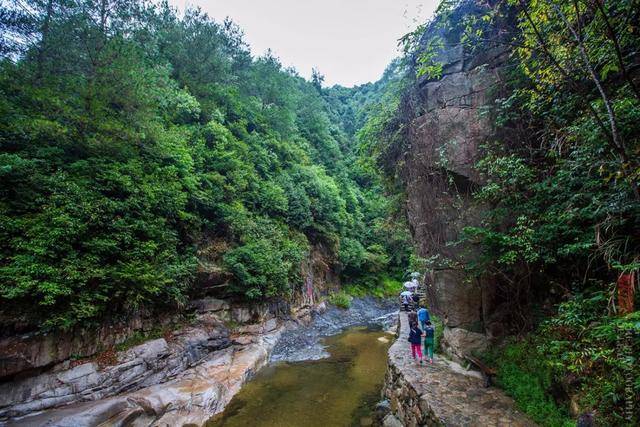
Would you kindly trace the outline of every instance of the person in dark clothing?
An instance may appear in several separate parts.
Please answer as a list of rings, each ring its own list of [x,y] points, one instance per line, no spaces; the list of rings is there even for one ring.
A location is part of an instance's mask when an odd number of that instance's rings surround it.
[[[405,311],[406,312],[410,311],[409,310],[409,306],[412,299],[410,293],[406,292],[407,293],[403,292],[404,293],[400,294],[400,299],[402,304]]]
[[[412,296],[413,303],[414,307],[418,306],[418,305],[420,301],[420,296],[416,293],[414,292]]]
[[[427,359],[428,359],[430,363],[433,363],[433,356],[435,345],[435,329],[431,322],[428,319],[425,323],[424,329],[425,341],[424,339],[425,355]]]
[[[418,316],[415,311],[410,311],[407,316],[408,316],[409,325],[414,323],[418,324]]]
[[[418,359],[421,365],[423,361],[423,357],[421,349],[422,332],[416,323],[411,323],[410,328],[408,340],[411,346],[412,357],[414,360]]]

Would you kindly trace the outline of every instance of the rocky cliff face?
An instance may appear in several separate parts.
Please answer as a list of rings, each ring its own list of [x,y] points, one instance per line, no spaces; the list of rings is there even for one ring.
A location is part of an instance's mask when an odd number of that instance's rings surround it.
[[[407,193],[407,215],[419,255],[430,260],[435,267],[427,279],[429,304],[432,310],[442,317],[446,326],[443,345],[454,355],[459,356],[474,349],[486,347],[486,336],[498,333],[500,319],[494,319],[492,313],[497,312],[491,280],[468,277],[463,268],[474,255],[474,248],[458,243],[462,229],[479,223],[484,208],[473,200],[472,192],[482,180],[474,166],[480,157],[482,145],[494,136],[492,124],[485,110],[497,94],[509,54],[508,48],[499,43],[501,29],[493,29],[487,37],[496,39],[471,51],[460,43],[460,30],[449,30],[456,25],[441,26],[437,20],[427,29],[422,41],[425,45],[429,39],[438,38],[443,42],[436,59],[443,67],[442,77],[436,79],[422,78],[417,81],[404,98],[401,106],[405,120],[404,149],[400,161],[400,174]],[[454,23],[463,21],[465,17],[483,11],[472,0],[457,8],[447,19]]]
[[[143,335],[154,329],[170,329],[172,324],[180,323],[180,313],[166,314],[151,313],[141,310],[127,318],[106,320],[100,325],[88,328],[76,328],[66,332],[44,333],[40,332],[0,334],[0,383],[11,382],[12,378],[36,375],[64,364],[68,365],[72,360],[90,357],[121,344],[136,334]],[[240,324],[250,322],[258,322],[263,320],[267,313],[274,316],[287,316],[297,309],[311,305],[322,300],[322,296],[339,287],[339,278],[332,254],[323,245],[316,245],[311,248],[308,258],[300,266],[302,284],[288,301],[281,300],[263,304],[249,304],[241,302],[222,302],[227,312],[225,320]],[[229,278],[223,274],[218,274],[219,269],[208,255],[212,249],[203,244],[200,256],[200,266],[197,274],[196,293],[200,301],[223,295],[222,289],[227,286]],[[191,307],[198,309],[199,301],[193,301]]]
[[[104,420],[116,414],[123,417],[136,416],[145,408],[147,400],[164,404],[173,403],[172,415],[193,404],[202,405],[201,412],[185,411],[202,422],[225,406],[246,379],[267,361],[269,354],[281,332],[289,326],[292,319],[303,323],[310,321],[312,308],[317,308],[327,292],[339,286],[339,280],[330,252],[320,245],[315,245],[301,267],[302,284],[290,299],[258,304],[228,301],[207,296],[192,300],[186,313],[161,315],[141,312],[127,319],[107,321],[98,327],[54,333],[11,334],[0,339],[0,426],[5,421],[62,406],[82,405],[56,414],[53,424],[78,425],[81,419]],[[201,253],[203,260],[198,276],[204,295],[215,293],[218,286],[224,287],[225,279]],[[156,405],[152,412],[155,419],[166,416],[167,408]],[[184,387],[197,382],[199,400],[194,400],[195,393]],[[143,344],[132,346],[135,340],[146,340]],[[162,338],[150,339],[159,332],[163,331]],[[109,399],[98,405],[85,403]],[[35,426],[45,419],[33,418]],[[230,372],[230,365],[237,367]]]
[[[194,324],[175,331],[163,338],[149,341],[116,354],[108,366],[104,366],[99,362],[89,362],[74,367],[0,385],[0,425],[49,426],[94,425],[203,425],[215,414],[221,412],[246,381],[268,361],[270,353],[282,332],[310,320],[312,308],[307,308],[293,313],[290,321],[284,321],[263,310],[265,317],[261,322],[238,326],[230,334],[222,320],[232,315],[231,309],[221,300],[206,299],[200,301]],[[258,314],[246,309],[245,318]],[[318,305],[313,308],[321,311],[324,306]]]
[[[118,352],[112,351],[95,358],[84,359],[71,364],[65,361],[40,374],[14,378],[9,382],[0,383],[0,425],[98,425],[104,423],[111,425],[128,425],[135,422],[147,425],[163,425],[204,424],[207,419],[222,410],[248,378],[267,362],[270,354],[283,331],[310,322],[313,311],[324,311],[324,303],[292,309],[286,320],[276,316],[272,307],[265,305],[255,305],[249,308],[233,306],[222,300],[205,298],[194,302],[194,317],[190,323],[157,338]]]

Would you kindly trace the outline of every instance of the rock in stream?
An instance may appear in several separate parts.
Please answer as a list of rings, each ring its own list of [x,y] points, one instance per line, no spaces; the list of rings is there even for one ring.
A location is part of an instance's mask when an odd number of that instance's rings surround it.
[[[380,299],[372,297],[353,298],[350,308],[346,310],[330,305],[325,312],[315,314],[311,323],[307,326],[303,326],[289,330],[282,334],[271,355],[270,361],[286,361],[290,362],[308,360],[316,360],[329,356],[321,342],[321,338],[337,334],[347,328],[355,326],[380,325],[386,330],[395,324],[398,305],[393,299]]]

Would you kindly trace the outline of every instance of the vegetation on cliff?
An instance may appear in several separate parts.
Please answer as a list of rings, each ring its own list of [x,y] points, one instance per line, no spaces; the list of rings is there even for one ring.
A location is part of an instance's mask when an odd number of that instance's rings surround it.
[[[180,308],[194,289],[194,277],[203,253],[228,286],[223,294],[255,301],[288,296],[302,285],[301,266],[313,244],[322,244],[337,259],[345,280],[371,284],[380,273],[407,263],[407,234],[401,223],[390,218],[394,199],[387,199],[373,167],[357,155],[353,135],[360,111],[376,87],[322,89],[319,73],[311,83],[283,65],[271,54],[253,58],[238,27],[231,22],[216,23],[194,8],[181,17],[165,3],[157,5],[142,1],[37,1],[4,2],[0,14],[1,45],[0,105],[0,303],[4,320],[50,328],[69,328],[140,308]]]
[[[500,381],[541,424],[558,425],[568,416],[569,398],[576,413],[592,413],[605,425],[620,424],[631,416],[640,417],[640,363],[640,312],[617,313],[616,281],[619,274],[637,271],[640,266],[640,196],[637,189],[640,176],[640,58],[637,51],[640,44],[639,2],[631,0],[607,1],[549,1],[443,1],[433,21],[405,37],[407,69],[402,89],[390,94],[391,98],[365,126],[371,153],[392,178],[403,167],[394,162],[407,147],[407,131],[414,116],[407,116],[407,106],[421,103],[415,95],[426,81],[435,81],[443,77],[442,49],[462,48],[468,57],[484,55],[497,47],[509,51],[499,84],[491,89],[494,102],[485,109],[496,135],[482,147],[482,157],[476,166],[482,178],[474,190],[474,200],[487,208],[480,225],[465,228],[461,243],[474,250],[465,268],[469,277],[482,277],[499,284],[501,291],[509,295],[516,335],[532,334],[492,356],[502,368]],[[533,398],[539,389],[544,395]]]
[[[385,293],[397,288],[384,274],[412,263],[408,231],[398,213],[404,209],[401,154],[409,150],[407,134],[421,102],[414,95],[424,83],[441,80],[446,72],[442,51],[454,47],[470,57],[506,52],[505,64],[485,112],[495,136],[482,147],[477,181],[469,185],[474,201],[486,208],[480,224],[465,228],[460,241],[447,243],[474,248],[464,268],[469,278],[481,277],[498,284],[512,309],[513,340],[488,355],[500,367],[498,381],[540,424],[561,425],[575,413],[593,413],[602,424],[620,424],[640,410],[640,312],[617,313],[615,281],[619,275],[640,269],[640,54],[639,0],[442,1],[434,20],[402,38],[405,56],[391,64],[380,81],[353,88],[322,88],[323,77],[316,71],[310,82],[283,66],[272,53],[253,58],[236,24],[214,22],[195,8],[180,16],[165,3],[79,0],[3,1],[0,25],[0,325],[45,329],[72,328],[140,309],[180,309],[199,288],[195,276],[200,269],[219,278],[224,296],[256,301],[288,297],[304,288],[301,270],[314,246],[326,247],[350,287],[332,297],[343,306],[364,289]],[[459,177],[437,164],[452,183]]]

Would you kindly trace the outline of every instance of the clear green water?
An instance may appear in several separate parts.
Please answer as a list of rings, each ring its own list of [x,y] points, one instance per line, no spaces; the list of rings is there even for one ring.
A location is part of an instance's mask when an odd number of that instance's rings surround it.
[[[260,426],[269,427],[304,427],[355,426],[368,425],[373,405],[379,400],[387,365],[387,351],[393,337],[383,332],[364,328],[353,328],[339,335],[328,337],[324,341],[331,356],[323,360],[291,363],[279,363],[265,367],[235,396],[223,413],[209,421],[208,427]]]

